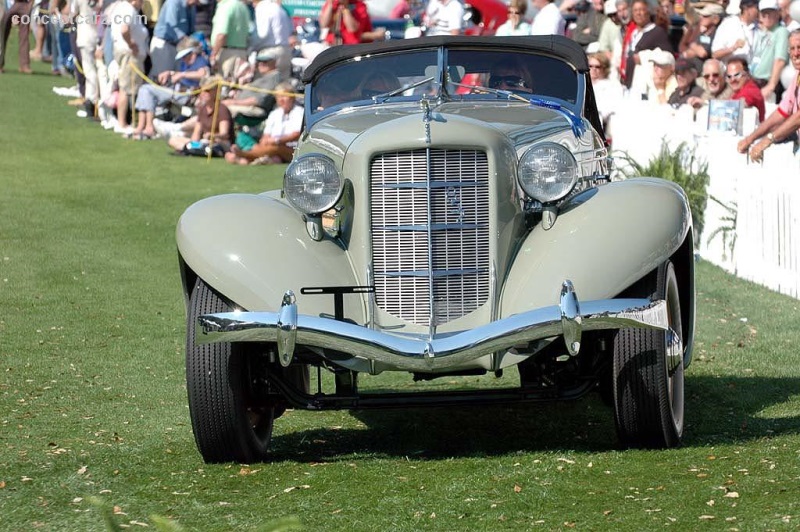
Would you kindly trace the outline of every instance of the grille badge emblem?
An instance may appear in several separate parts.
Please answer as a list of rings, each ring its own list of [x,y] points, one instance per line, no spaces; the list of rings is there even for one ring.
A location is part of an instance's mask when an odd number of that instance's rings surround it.
[[[446,191],[446,195],[448,210],[448,215],[455,216],[457,223],[462,224],[464,223],[465,213],[463,208],[460,188],[456,187],[447,187]]]

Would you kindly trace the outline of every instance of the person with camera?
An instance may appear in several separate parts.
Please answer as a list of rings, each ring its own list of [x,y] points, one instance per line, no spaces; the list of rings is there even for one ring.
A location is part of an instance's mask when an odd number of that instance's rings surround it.
[[[321,28],[328,30],[326,41],[328,45],[351,44],[357,44],[362,42],[363,33],[372,31],[372,24],[368,13],[366,4],[361,0],[326,0],[321,10],[318,20]]]

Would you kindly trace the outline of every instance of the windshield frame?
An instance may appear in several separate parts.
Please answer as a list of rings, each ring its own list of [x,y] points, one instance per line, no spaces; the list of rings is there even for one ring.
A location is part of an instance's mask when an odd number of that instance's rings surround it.
[[[378,105],[384,106],[399,103],[418,102],[424,97],[436,104],[455,101],[507,101],[499,98],[496,90],[477,94],[449,94],[446,76],[446,67],[449,63],[448,58],[451,51],[499,52],[498,51],[464,43],[457,46],[431,43],[431,46],[420,46],[411,50],[379,51],[373,54],[356,55],[333,62],[316,72],[306,85],[304,97],[307,129],[311,129],[316,123],[330,115],[354,109]],[[435,94],[429,95],[414,94],[410,95],[398,94],[393,96],[373,97],[348,101],[323,109],[315,108],[317,84],[325,75],[345,65],[358,63],[363,59],[381,56],[404,55],[435,50],[437,71],[433,83],[436,90]],[[540,49],[521,50],[517,49],[508,49],[508,53],[519,53],[545,57],[562,63],[572,71],[576,79],[574,102],[554,96],[534,92],[530,93],[513,92],[525,99],[529,97],[539,100],[548,100],[569,110],[577,116],[583,116],[586,93],[586,78],[577,67],[557,54],[547,53]],[[518,101],[521,99],[509,97],[509,101]]]

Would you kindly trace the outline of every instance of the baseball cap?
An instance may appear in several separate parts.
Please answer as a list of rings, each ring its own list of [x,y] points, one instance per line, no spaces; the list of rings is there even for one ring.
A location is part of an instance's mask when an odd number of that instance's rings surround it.
[[[694,61],[684,58],[679,58],[675,63],[675,72],[684,72],[688,70],[693,70],[698,71],[697,65]]]
[[[617,13],[616,2],[616,0],[606,0],[604,4],[604,13],[605,15],[609,15]]]
[[[176,60],[180,60],[187,56],[191,53],[200,50],[200,44],[198,40],[192,37],[187,36],[182,39],[179,43],[177,47],[177,52],[175,58]]]
[[[701,16],[722,16],[724,13],[724,9],[720,4],[709,2],[702,6],[701,8],[697,9],[697,13]]]
[[[660,48],[656,48],[650,52],[650,56],[649,61],[655,64],[663,66],[668,66],[666,65],[675,66],[675,58],[673,54]]]
[[[772,10],[778,10],[779,8],[777,0],[760,0],[758,5],[759,7],[759,11]]]
[[[257,62],[261,62],[276,61],[279,57],[278,51],[271,49],[266,49],[258,52],[255,59]]]

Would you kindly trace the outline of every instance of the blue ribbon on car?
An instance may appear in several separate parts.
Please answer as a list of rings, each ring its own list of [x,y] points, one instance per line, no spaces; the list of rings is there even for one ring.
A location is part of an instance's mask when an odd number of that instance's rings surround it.
[[[567,119],[576,138],[582,136],[586,129],[585,125],[582,119],[569,109],[556,102],[538,98],[530,98],[529,101],[532,105],[556,110],[562,113]]]

